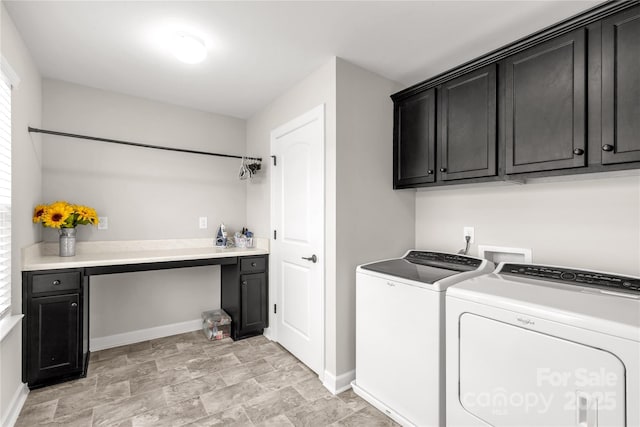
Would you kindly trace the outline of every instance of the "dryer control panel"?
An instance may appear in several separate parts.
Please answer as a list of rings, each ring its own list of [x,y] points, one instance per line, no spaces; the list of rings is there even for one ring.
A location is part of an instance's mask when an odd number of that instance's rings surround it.
[[[535,279],[539,279],[555,281],[567,284],[572,284],[603,289],[640,293],[640,279],[633,278],[590,271],[570,269],[550,266],[523,264],[517,264],[505,263],[499,273],[526,277]]]

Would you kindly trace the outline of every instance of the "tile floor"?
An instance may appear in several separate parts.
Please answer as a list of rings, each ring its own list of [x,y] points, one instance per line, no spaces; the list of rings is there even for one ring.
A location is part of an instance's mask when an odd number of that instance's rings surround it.
[[[231,340],[207,341],[201,332],[197,331],[91,353],[87,378],[31,391],[15,427],[48,426],[117,426],[121,427],[154,426],[396,426],[393,421],[361,399],[350,390],[334,396],[323,387],[315,374],[279,345],[261,336],[235,342]]]

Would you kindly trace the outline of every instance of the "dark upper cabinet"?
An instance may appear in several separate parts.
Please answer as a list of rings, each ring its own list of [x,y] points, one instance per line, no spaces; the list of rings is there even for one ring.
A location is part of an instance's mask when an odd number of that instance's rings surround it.
[[[504,59],[505,98],[504,105],[506,160],[505,166],[507,174],[581,167],[586,166],[586,57],[585,53],[586,30],[581,28]]]
[[[640,0],[608,2],[510,44],[392,95],[394,103],[394,189],[454,184],[460,182],[477,182],[507,180],[640,168]]]
[[[404,188],[434,182],[435,178],[435,118],[435,89],[428,90],[394,102],[394,147],[393,152],[394,156],[393,179],[394,188]]]
[[[450,180],[493,176],[497,175],[496,156],[497,141],[496,88],[496,65],[492,64],[445,83],[440,88],[438,95],[440,104],[437,114],[439,118],[438,137],[438,167],[439,179]]]
[[[61,377],[82,371],[82,349],[80,343],[80,295],[76,294],[70,294],[32,298],[29,303],[28,330],[29,335],[28,348],[28,376],[27,381],[30,385],[36,385],[53,377]]]
[[[605,19],[602,23],[602,164],[608,164],[640,161],[640,6]]]

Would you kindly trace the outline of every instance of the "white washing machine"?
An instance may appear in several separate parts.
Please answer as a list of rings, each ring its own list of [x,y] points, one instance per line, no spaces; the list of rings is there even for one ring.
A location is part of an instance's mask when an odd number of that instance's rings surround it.
[[[447,314],[447,426],[556,426],[603,427],[640,426],[640,279],[607,273],[539,265],[503,263],[491,274],[465,281],[448,289],[446,298]]]
[[[445,417],[444,344],[444,294],[448,287],[462,280],[492,271],[495,266],[486,260],[454,254],[413,250],[406,253],[403,258],[387,260],[359,266],[356,271],[356,378],[351,385],[357,394],[401,424],[407,426],[444,426]]]

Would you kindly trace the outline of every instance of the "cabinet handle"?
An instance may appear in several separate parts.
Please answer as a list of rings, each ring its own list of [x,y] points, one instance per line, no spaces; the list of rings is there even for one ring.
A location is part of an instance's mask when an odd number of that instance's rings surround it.
[[[257,263],[255,262],[251,262],[251,266],[254,267],[258,266],[257,265]]]
[[[247,281],[243,281],[242,284],[243,286],[247,286]]]
[[[71,303],[71,307],[75,307],[73,308],[77,307],[78,304],[76,302],[72,302],[74,303]]]
[[[433,174],[433,170],[429,170],[431,169],[427,170],[427,174],[429,175],[432,175]]]
[[[56,281],[55,279],[52,283],[52,285],[56,286],[61,284],[61,281],[56,279]]]
[[[610,152],[613,151],[613,146],[609,144],[606,144],[602,146],[602,150],[606,152]]]
[[[584,150],[579,148],[575,148],[573,151],[574,154],[577,155],[582,155],[584,154]]]
[[[445,168],[440,168],[440,172],[444,172],[443,173],[447,171],[447,169]]]

